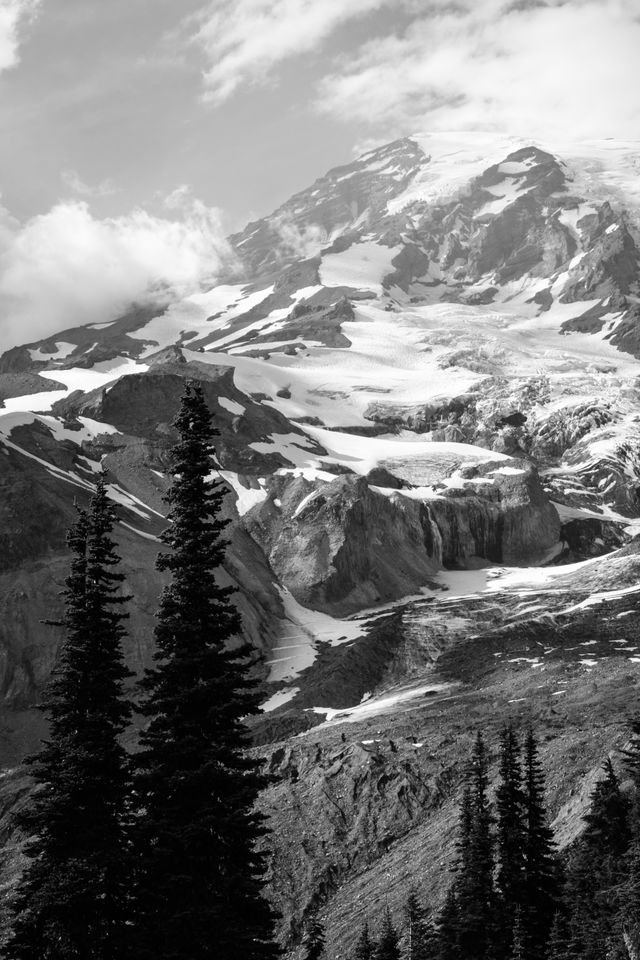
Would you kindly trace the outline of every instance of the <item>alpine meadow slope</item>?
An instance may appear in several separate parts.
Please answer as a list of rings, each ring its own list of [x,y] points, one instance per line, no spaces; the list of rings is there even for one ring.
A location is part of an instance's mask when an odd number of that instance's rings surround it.
[[[4,807],[28,802],[20,761],[43,734],[35,703],[55,659],[59,632],[41,623],[60,612],[66,529],[78,503],[86,505],[102,469],[120,520],[116,532],[132,602],[127,663],[138,674],[150,663],[154,611],[163,576],[155,571],[173,419],[186,378],[200,381],[220,435],[217,450],[231,523],[226,568],[264,687],[264,714],[252,721],[258,751],[277,780],[262,796],[276,838],[270,892],[283,918],[280,935],[292,957],[315,916],[325,920],[329,955],[346,955],[364,919],[374,923],[385,903],[399,911],[412,875],[420,872],[437,905],[452,853],[460,765],[474,728],[497,730],[506,718],[537,725],[559,845],[574,839],[603,755],[624,745],[622,721],[637,706],[639,681],[640,499],[640,144],[614,141],[545,145],[493,135],[450,133],[399,139],[334,170],[231,239],[236,261],[215,287],[176,301],[136,304],[118,320],[66,329],[48,340],[18,345],[0,357],[0,568],[1,710]],[[0,818],[6,884],[19,864],[19,839],[7,813]]]

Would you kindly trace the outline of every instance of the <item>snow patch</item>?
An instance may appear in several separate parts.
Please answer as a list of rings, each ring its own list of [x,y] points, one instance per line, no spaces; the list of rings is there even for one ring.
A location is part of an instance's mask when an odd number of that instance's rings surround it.
[[[43,361],[52,361],[62,360],[69,356],[77,348],[78,344],[61,341],[55,343],[56,348],[56,352],[50,353],[44,352],[40,346],[38,349],[29,349],[28,352],[32,361],[42,362]]]
[[[237,402],[224,397],[218,396],[218,403],[222,408],[235,415],[242,415],[246,412],[246,407]]]
[[[231,471],[217,471],[209,477],[214,479],[216,475],[222,476],[236,494],[237,499],[235,505],[237,511],[240,516],[244,515],[254,506],[265,501],[269,495],[265,487],[265,479],[260,477],[257,481],[257,486],[246,485],[240,478],[238,474]]]
[[[261,704],[260,709],[265,713],[271,712],[291,701],[296,696],[300,689],[299,687],[289,687],[287,688],[276,692],[267,700]]]
[[[392,261],[400,251],[401,247],[387,247],[373,241],[364,241],[353,245],[341,253],[323,255],[320,267],[320,282],[327,287],[338,287],[343,286],[370,290],[380,297],[383,291],[382,284],[384,277],[393,271]]]
[[[322,727],[344,723],[353,723],[362,721],[381,714],[398,713],[417,708],[422,705],[419,701],[432,696],[448,692],[456,686],[452,683],[431,683],[399,688],[394,691],[388,691],[378,697],[370,698],[353,707],[341,709],[322,707],[309,708],[316,714],[324,714],[325,718]]]
[[[282,621],[282,633],[278,645],[272,649],[270,659],[266,661],[271,668],[269,679],[272,683],[297,677],[301,671],[312,665],[316,657],[316,647],[318,642],[326,642],[336,646],[361,638],[366,631],[367,622],[361,619],[357,621],[337,619],[319,611],[309,610],[301,605],[286,588],[278,586],[278,590],[282,599],[286,619]]]

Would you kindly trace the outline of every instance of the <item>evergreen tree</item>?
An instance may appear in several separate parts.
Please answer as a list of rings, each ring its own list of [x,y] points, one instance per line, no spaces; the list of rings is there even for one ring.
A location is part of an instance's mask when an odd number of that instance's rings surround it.
[[[365,922],[361,930],[353,955],[352,960],[372,960],[376,946],[370,937],[368,924]]]
[[[558,909],[554,916],[547,945],[546,956],[547,960],[567,960],[568,954],[567,933],[566,924],[560,911]]]
[[[382,927],[381,934],[373,955],[374,960],[400,960],[399,935],[392,921],[389,909],[387,907]]]
[[[128,759],[119,739],[131,711],[122,693],[127,674],[120,645],[124,634],[122,604],[128,599],[119,594],[123,576],[117,570],[119,558],[110,536],[116,516],[107,495],[104,476],[100,474],[88,512],[81,510],[66,539],[72,552],[70,573],[65,581],[65,636],[57,663],[41,703],[49,721],[49,738],[38,755],[27,760],[38,788],[29,811],[22,818],[22,826],[33,838],[26,849],[29,861],[17,892],[15,929],[4,956],[10,960],[117,960],[125,956],[128,877],[124,816],[128,786]]]
[[[306,935],[303,942],[304,954],[304,960],[319,960],[324,955],[325,945],[324,928],[322,923],[318,918],[314,918]]]
[[[633,840],[625,858],[624,870],[625,876],[617,899],[618,921],[618,928],[628,954],[631,957],[640,958],[640,840]]]
[[[457,886],[460,882],[460,876],[466,877],[470,869],[470,859],[472,851],[472,841],[474,826],[474,799],[471,781],[471,765],[469,764],[466,774],[466,781],[464,785],[460,808],[457,843],[456,844],[456,860],[454,869],[457,875]]]
[[[407,898],[405,912],[407,922],[406,931],[406,960],[435,960],[438,953],[437,937],[433,923],[428,917],[424,908],[420,902],[414,889],[411,889]]]
[[[524,798],[518,741],[512,726],[502,730],[500,746],[499,784],[496,793],[498,870],[496,879],[497,899],[496,933],[494,947],[497,956],[509,957],[514,952],[513,935],[517,913],[522,927],[522,918],[519,913],[525,899],[524,883],[525,873],[525,857]],[[521,930],[521,940],[520,949],[524,950],[524,930]]]
[[[608,758],[604,765],[605,776],[597,783],[592,794],[589,812],[583,818],[586,824],[584,832],[571,854],[568,869],[566,896],[570,920],[570,956],[590,959],[606,955],[613,955],[622,947],[622,932],[619,903],[625,879],[625,856],[630,842],[629,813],[629,801],[620,791],[619,782],[611,762]]]
[[[156,632],[155,667],[147,672],[142,683],[144,695],[141,711],[147,718],[137,762],[136,792],[140,813],[136,821],[135,840],[139,866],[136,888],[136,960],[204,960],[270,960],[278,954],[273,937],[273,914],[262,894],[266,858],[255,846],[265,835],[264,819],[253,806],[265,782],[257,760],[247,755],[248,733],[243,718],[258,712],[257,685],[247,676],[248,648],[230,646],[240,629],[240,617],[230,601],[231,590],[218,583],[227,544],[223,534],[227,521],[222,518],[223,485],[210,477],[215,467],[214,430],[200,385],[187,384],[175,424],[179,437],[171,456],[172,485],[167,495],[169,528],[161,536],[169,551],[158,556],[158,569],[168,571],[171,578],[161,597]]]
[[[597,852],[597,861],[601,870],[607,870],[611,858],[618,864],[628,849],[631,839],[629,823],[629,800],[621,793],[619,781],[609,757],[603,764],[605,777],[597,783],[591,798],[590,808],[584,819],[586,826],[583,839],[590,848],[591,855]]]
[[[494,890],[493,877],[494,867],[491,811],[488,796],[488,764],[483,737],[478,732],[473,750],[461,815],[461,834],[458,876],[456,882],[456,895],[458,915],[458,943],[461,955],[466,960],[484,960],[489,955],[494,911]]]
[[[633,796],[630,807],[629,826],[635,838],[640,840],[640,713],[628,719],[627,726],[630,736],[629,746],[623,752],[623,762],[626,770],[633,783]]]
[[[630,736],[630,743],[626,750],[623,751],[624,761],[624,765],[633,781],[637,790],[640,790],[640,714],[636,714],[627,721],[627,726]]]
[[[449,888],[438,919],[437,932],[438,956],[439,960],[460,960],[458,929],[458,907],[456,893],[456,885],[454,881]]]
[[[533,960],[542,960],[559,899],[559,875],[554,851],[553,834],[547,823],[545,800],[545,781],[538,755],[538,747],[532,730],[529,730],[525,740],[524,761],[524,851],[525,855],[523,909],[522,923],[526,955]]]

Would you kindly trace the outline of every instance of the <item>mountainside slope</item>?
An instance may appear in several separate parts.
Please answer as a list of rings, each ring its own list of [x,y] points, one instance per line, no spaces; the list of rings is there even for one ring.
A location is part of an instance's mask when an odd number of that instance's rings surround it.
[[[564,841],[577,831],[581,798],[603,753],[621,743],[620,718],[636,699],[640,664],[633,645],[639,577],[635,534],[640,531],[640,148],[610,141],[554,149],[506,138],[458,134],[399,139],[331,172],[231,240],[238,263],[218,285],[175,302],[136,306],[118,320],[67,330],[45,341],[17,346],[0,357],[0,463],[1,763],[14,766],[42,733],[33,706],[54,661],[60,633],[40,622],[57,614],[74,498],[84,504],[100,464],[107,469],[121,519],[119,537],[133,600],[127,658],[136,671],[149,661],[155,600],[162,584],[152,565],[163,523],[166,456],[184,378],[200,379],[220,433],[218,452],[231,524],[226,576],[237,586],[244,627],[265,684],[265,710],[254,731],[280,781],[263,799],[278,829],[272,891],[286,918],[282,934],[294,945],[306,921],[317,908],[327,915],[331,942],[338,952],[369,909],[372,917],[387,895],[395,907],[416,855],[434,889],[450,855],[454,800],[469,726],[496,728],[507,714],[539,725],[552,775],[551,800]]]

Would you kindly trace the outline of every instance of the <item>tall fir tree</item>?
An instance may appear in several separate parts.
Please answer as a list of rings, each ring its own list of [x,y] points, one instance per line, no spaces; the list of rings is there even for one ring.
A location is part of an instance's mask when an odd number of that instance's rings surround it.
[[[566,922],[559,908],[554,915],[546,950],[546,956],[547,960],[567,960],[568,955],[567,932]]]
[[[436,960],[438,953],[438,945],[436,932],[434,926],[425,909],[418,898],[416,891],[412,888],[408,894],[405,909],[406,924],[405,947],[404,957],[408,960]]]
[[[604,776],[596,785],[592,794],[590,809],[584,817],[585,829],[570,858],[567,873],[566,900],[570,921],[569,955],[592,960],[601,956],[613,956],[623,949],[623,933],[620,917],[619,903],[624,886],[626,858],[631,838],[629,823],[629,801],[620,789],[619,781],[609,757],[604,764]]]
[[[456,894],[456,885],[455,880],[448,889],[442,908],[438,917],[437,930],[438,960],[461,960],[459,944],[458,904]]]
[[[552,831],[548,825],[545,801],[545,779],[538,753],[538,744],[531,728],[525,738],[523,787],[524,793],[524,849],[525,857],[522,925],[526,955],[529,960],[543,960],[559,898],[559,868],[556,858]]]
[[[592,854],[596,853],[598,866],[604,873],[603,880],[608,881],[607,872],[612,858],[615,862],[614,870],[618,869],[618,865],[628,849],[631,841],[631,832],[629,822],[629,800],[621,791],[618,777],[614,769],[611,759],[607,758],[603,765],[605,775],[596,785],[592,794],[590,808],[583,818],[586,825],[583,837],[586,844],[590,846]]]
[[[373,956],[373,960],[400,960],[399,934],[392,920],[389,909],[387,907],[385,914],[379,939],[376,946]]]
[[[499,782],[496,793],[496,846],[498,865],[496,878],[497,896],[497,908],[494,950],[496,957],[510,957],[513,952],[513,934],[517,913],[522,927],[521,911],[525,898],[524,888],[525,870],[525,838],[524,815],[525,799],[522,787],[522,777],[518,739],[511,725],[502,731],[500,741]],[[525,950],[524,939],[520,949]],[[524,938],[524,929],[520,934]]]
[[[359,937],[352,955],[352,960],[372,960],[376,945],[372,940],[370,936],[368,924],[365,922],[361,929]]]
[[[636,714],[629,718],[626,724],[630,739],[628,745],[623,751],[624,765],[633,781],[636,788],[640,790],[640,714]]]
[[[257,686],[247,673],[249,649],[233,645],[240,628],[240,618],[230,599],[232,590],[219,584],[227,544],[223,534],[227,521],[222,517],[223,485],[212,476],[215,469],[214,429],[200,384],[187,384],[175,425],[179,438],[170,455],[173,481],[167,495],[169,528],[161,535],[168,550],[159,556],[157,566],[171,577],[161,597],[157,623],[155,665],[144,677],[141,711],[147,719],[137,760],[136,796],[140,812],[136,822],[135,843],[140,867],[136,884],[137,931],[136,958],[159,960],[270,960],[280,954],[273,940],[274,915],[263,894],[265,855],[256,848],[266,833],[264,818],[254,809],[258,794],[266,782],[257,760],[246,753],[249,740],[244,718],[259,711]]]
[[[624,879],[618,892],[617,901],[617,928],[629,957],[633,960],[640,958],[640,841],[634,838],[625,857],[624,872]]]
[[[475,741],[468,773],[468,783],[463,800],[461,816],[461,836],[458,873],[455,884],[458,915],[458,943],[461,956],[468,960],[485,960],[490,955],[495,901],[494,878],[494,847],[492,833],[492,814],[488,794],[488,761],[483,736],[479,732]]]
[[[128,598],[121,595],[122,574],[118,572],[119,557],[110,536],[116,517],[107,495],[104,475],[99,476],[89,512],[81,510],[66,539],[72,552],[70,573],[65,581],[65,636],[56,667],[43,697],[42,707],[49,719],[49,738],[39,754],[27,761],[38,787],[30,809],[22,818],[22,826],[33,838],[27,847],[28,863],[18,889],[13,936],[5,950],[6,960],[119,960],[127,955],[128,929],[126,924],[129,881],[125,816],[128,787],[128,759],[119,739],[131,712],[122,689],[129,674],[124,664],[121,645],[124,634],[122,605]]]

